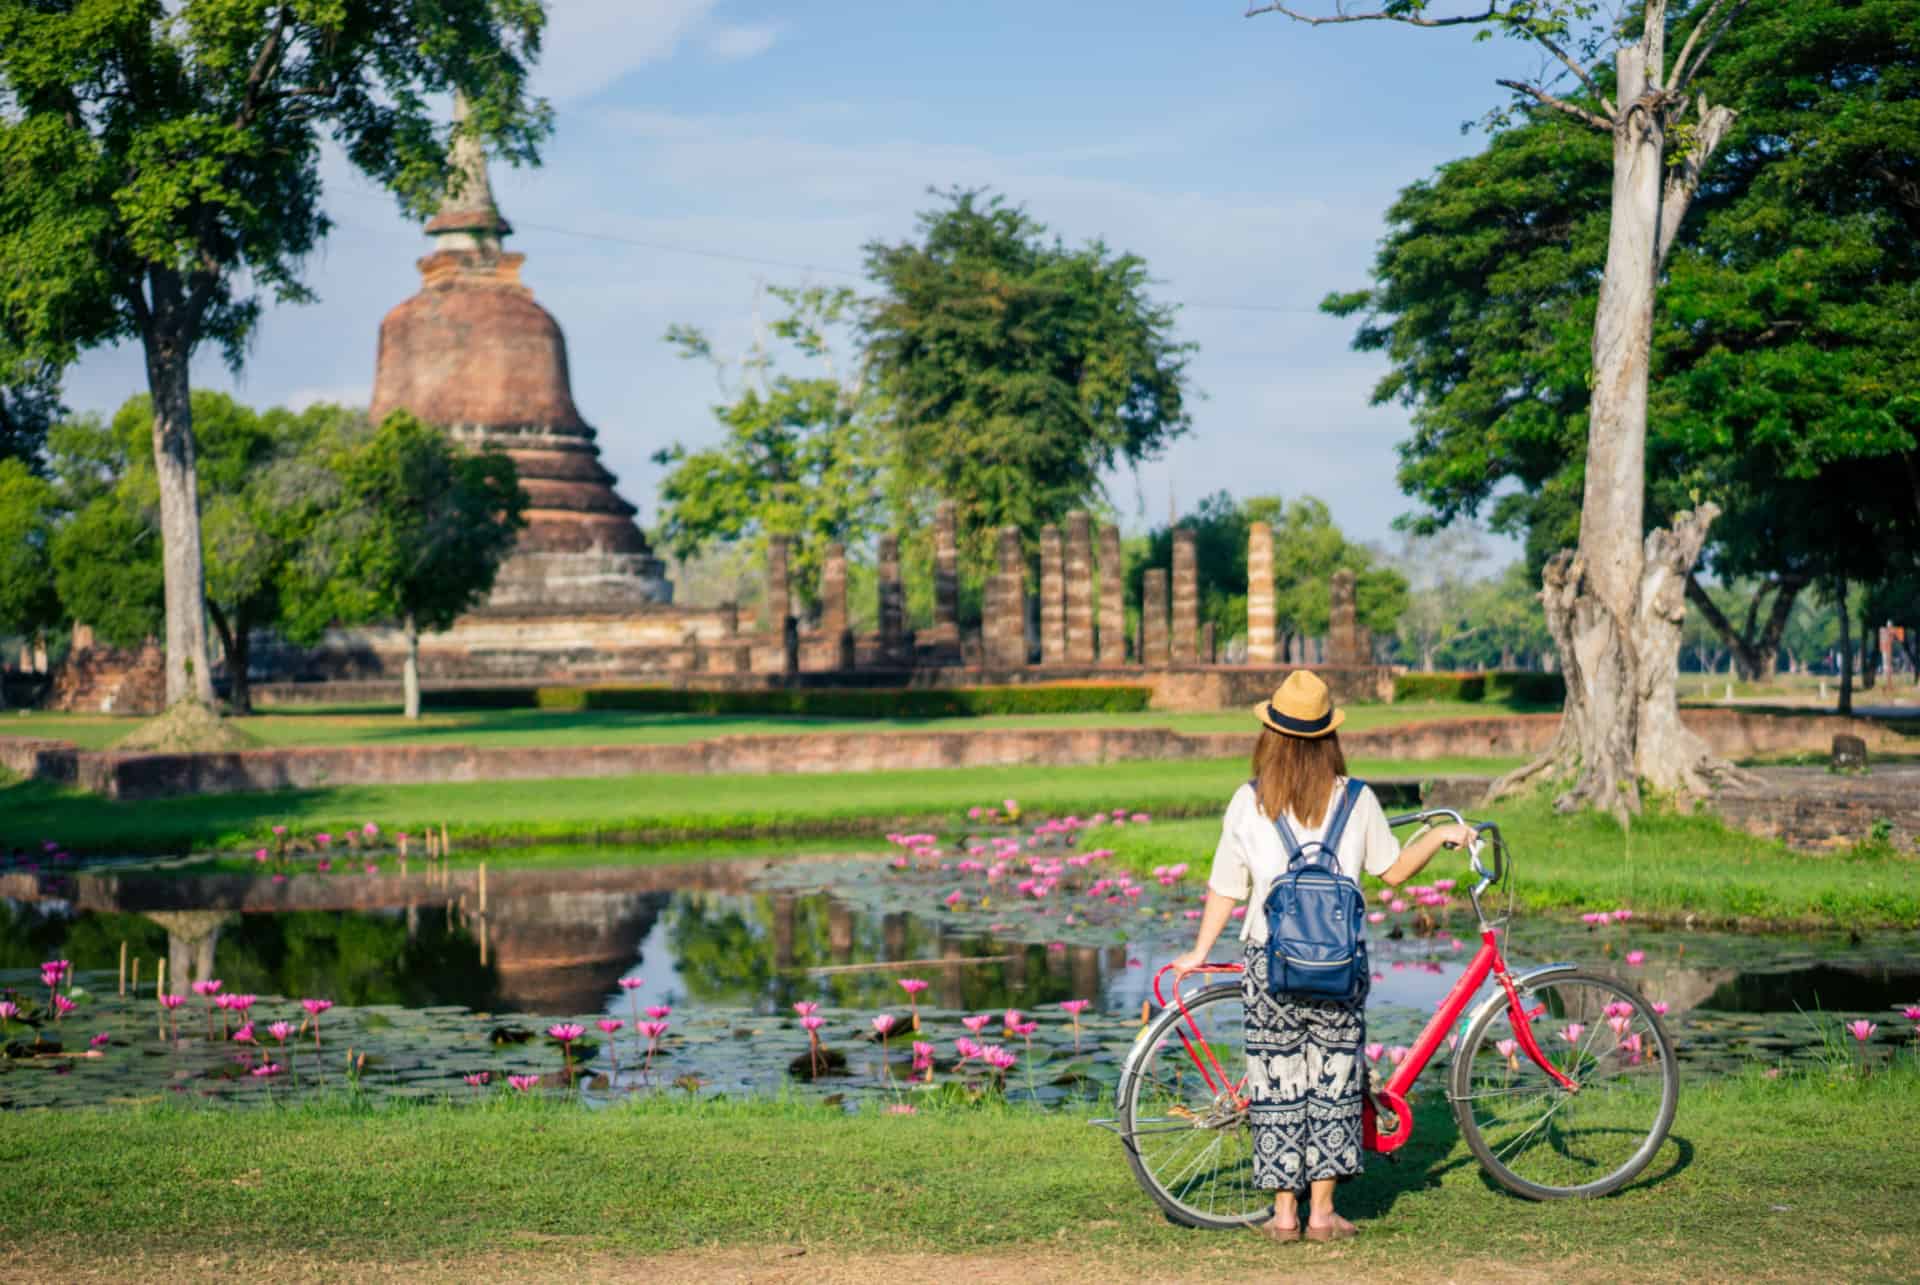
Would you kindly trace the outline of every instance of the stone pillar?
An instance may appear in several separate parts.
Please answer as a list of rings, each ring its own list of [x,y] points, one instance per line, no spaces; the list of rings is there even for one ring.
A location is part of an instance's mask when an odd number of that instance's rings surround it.
[[[890,532],[880,535],[877,546],[878,620],[880,654],[885,664],[903,664],[905,648],[905,607],[904,588],[901,578],[897,536]]]
[[[1366,663],[1361,655],[1355,604],[1355,573],[1343,567],[1332,575],[1330,585],[1330,617],[1325,651],[1326,663],[1337,665],[1354,665]]]
[[[766,630],[777,639],[783,632],[785,620],[791,616],[791,593],[789,573],[789,541],[785,536],[769,536],[767,540],[765,596],[764,613]]]
[[[1171,661],[1168,630],[1168,573],[1166,569],[1154,568],[1146,571],[1144,576],[1141,611],[1140,646],[1141,663],[1152,666],[1165,666]]]
[[[1069,514],[1065,545],[1065,611],[1066,657],[1068,663],[1079,666],[1091,666],[1095,659],[1092,546],[1090,516],[1082,510]]]
[[[1040,637],[1042,662],[1051,665],[1062,664],[1066,659],[1066,613],[1063,545],[1060,530],[1056,525],[1048,524],[1042,528],[1040,535]]]
[[[799,636],[798,619],[789,614],[784,620],[781,632],[780,673],[785,678],[792,678],[799,670]]]
[[[1195,535],[1190,528],[1176,527],[1172,534],[1172,570],[1171,575],[1172,621],[1170,656],[1173,663],[1192,664],[1198,657],[1199,595]]]
[[[1276,607],[1273,582],[1273,539],[1271,526],[1263,521],[1250,525],[1248,550],[1247,645],[1246,664],[1251,665],[1274,665],[1280,662],[1276,624]]]
[[[1215,664],[1217,657],[1215,623],[1211,620],[1203,621],[1199,630],[1198,652],[1197,659],[1202,664]]]
[[[957,638],[958,626],[958,563],[955,504],[949,500],[943,500],[936,507],[934,519],[934,583],[933,622],[936,630],[951,629]]]
[[[1099,532],[1099,602],[1098,641],[1099,663],[1104,666],[1124,665],[1127,659],[1123,572],[1118,529],[1113,524],[1103,524]]]
[[[822,598],[821,633],[825,643],[830,666],[838,671],[853,668],[853,641],[849,623],[847,593],[847,563],[844,543],[834,542],[827,546],[822,572],[821,589]]]
[[[983,615],[983,631],[987,665],[998,668],[1019,668],[1027,664],[1025,560],[1018,528],[1010,525],[1000,528],[997,539],[996,569],[990,580]]]

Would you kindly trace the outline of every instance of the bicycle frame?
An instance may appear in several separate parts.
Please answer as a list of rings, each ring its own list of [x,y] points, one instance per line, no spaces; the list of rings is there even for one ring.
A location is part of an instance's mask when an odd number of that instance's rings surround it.
[[[1481,945],[1399,1066],[1363,1100],[1363,1148],[1388,1155],[1405,1145],[1412,1136],[1414,1119],[1407,1095],[1490,976],[1498,980],[1501,989],[1489,1002],[1504,998],[1516,1042],[1523,1053],[1570,1093],[1578,1086],[1546,1056],[1534,1035],[1533,1022],[1544,1010],[1544,1005],[1524,1010],[1518,988],[1499,949],[1496,930],[1488,924],[1479,904],[1479,895],[1505,872],[1502,858],[1493,874],[1479,866],[1477,851],[1472,862],[1483,880],[1471,893],[1479,923]],[[1245,1073],[1237,1080],[1228,1076],[1188,1010],[1177,977],[1172,997],[1186,1022],[1179,1034],[1187,1053],[1216,1097],[1230,1093],[1237,1109],[1244,1110],[1249,1101],[1244,1094]],[[1191,971],[1196,974],[1238,974],[1243,970],[1240,964],[1210,964]],[[1173,966],[1162,967],[1152,980],[1155,1000],[1163,1009],[1168,1004],[1161,992],[1163,979]],[[1395,1123],[1391,1132],[1380,1133],[1377,1119],[1382,1108],[1392,1113]],[[1525,973],[1522,980],[1569,966],[1555,965]],[[1415,814],[1420,819],[1436,814]]]

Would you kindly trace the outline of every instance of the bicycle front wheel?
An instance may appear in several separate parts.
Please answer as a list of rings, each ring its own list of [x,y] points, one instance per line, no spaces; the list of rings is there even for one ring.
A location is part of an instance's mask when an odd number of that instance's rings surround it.
[[[1253,1186],[1252,1135],[1237,1091],[1245,1084],[1246,1068],[1244,1011],[1238,983],[1212,986],[1189,999],[1184,1015],[1177,1006],[1167,1009],[1138,1036],[1118,1090],[1118,1125],[1129,1163],[1139,1183],[1173,1221],[1195,1228],[1224,1230],[1264,1221],[1272,1215],[1274,1193]]]
[[[1595,975],[1560,972],[1520,989],[1521,1012],[1545,1056],[1573,1082],[1574,1089],[1565,1088],[1516,1045],[1509,1006],[1495,1006],[1471,1025],[1453,1061],[1449,1094],[1463,1138],[1491,1177],[1514,1193],[1533,1199],[1603,1196],[1621,1188],[1646,1169],[1668,1134],[1677,1105],[1678,1072],[1668,1034],[1645,998],[1627,984]]]

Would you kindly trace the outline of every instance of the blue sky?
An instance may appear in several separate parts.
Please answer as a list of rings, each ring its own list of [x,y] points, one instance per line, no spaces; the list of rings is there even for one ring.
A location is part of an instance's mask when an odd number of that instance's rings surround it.
[[[1386,206],[1400,187],[1480,144],[1459,127],[1502,99],[1494,78],[1535,73],[1536,56],[1515,43],[1377,25],[1308,29],[1274,16],[1248,20],[1236,0],[997,3],[756,3],[749,0],[555,0],[538,87],[556,106],[556,130],[538,171],[493,170],[494,191],[527,260],[522,278],[566,329],[576,400],[645,524],[656,520],[654,450],[675,439],[695,446],[714,437],[712,372],[680,361],[659,339],[673,321],[703,326],[725,352],[748,342],[756,285],[848,282],[867,240],[908,236],[929,186],[993,186],[1073,243],[1096,238],[1144,257],[1199,351],[1190,370],[1199,393],[1192,433],[1138,472],[1108,479],[1126,525],[1163,520],[1170,490],[1182,511],[1207,492],[1319,494],[1353,536],[1381,540],[1408,503],[1393,484],[1394,443],[1405,436],[1405,412],[1366,404],[1383,362],[1348,350],[1351,326],[1314,311],[1325,292],[1364,285]],[[424,237],[377,188],[332,155],[326,169],[329,208],[339,224],[306,273],[321,302],[269,311],[238,381],[208,351],[194,379],[258,405],[367,399],[380,316],[415,290]],[[92,353],[69,377],[68,399],[77,409],[107,411],[144,386],[136,349]],[[712,253],[815,267],[816,271],[729,261]]]

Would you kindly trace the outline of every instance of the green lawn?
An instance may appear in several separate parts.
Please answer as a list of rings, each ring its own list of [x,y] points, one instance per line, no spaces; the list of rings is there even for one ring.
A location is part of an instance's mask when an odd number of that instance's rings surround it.
[[[668,1278],[647,1256],[679,1252],[680,1279],[720,1260],[763,1270],[803,1253],[795,1279],[852,1279],[869,1255],[896,1280],[1089,1278],[1250,1279],[1280,1267],[1338,1277],[1632,1280],[1910,1280],[1920,1240],[1911,1211],[1920,1200],[1920,1134],[1901,1125],[1920,1093],[1920,1079],[1904,1067],[1861,1078],[1784,1075],[1688,1084],[1670,1140],[1641,1180],[1619,1195],[1595,1202],[1526,1203],[1491,1186],[1459,1140],[1437,1089],[1421,1095],[1418,1133],[1395,1166],[1376,1161],[1339,1198],[1366,1233],[1343,1246],[1273,1246],[1241,1233],[1198,1233],[1167,1224],[1133,1183],[1116,1139],[1071,1115],[947,1107],[904,1118],[778,1103],[650,1101],[593,1113],[556,1100],[360,1109],[342,1103],[287,1109],[128,1108],[0,1115],[0,1258],[15,1279],[410,1277]]]
[[[265,746],[397,743],[562,746],[681,742],[716,736],[911,730],[976,730],[986,728],[1170,727],[1185,732],[1248,732],[1250,740],[1255,724],[1246,712],[1043,715],[870,720],[802,717],[663,714],[617,711],[481,710],[430,711],[411,724],[394,711],[375,707],[321,707],[313,709],[288,709],[232,720]],[[0,735],[63,739],[89,749],[106,749],[137,727],[142,720],[101,715],[26,712],[0,715]],[[1412,702],[1348,706],[1346,727],[1359,729],[1446,718],[1487,717],[1517,712],[1540,712],[1539,707],[1487,702]]]
[[[122,804],[37,782],[0,783],[0,845],[55,839],[79,851],[161,853],[237,845],[261,839],[275,822],[307,831],[376,822],[386,829],[415,830],[444,821],[459,840],[518,838],[616,838],[652,842],[726,836],[834,834],[875,835],[891,829],[949,822],[970,806],[1015,797],[1031,812],[1060,814],[1118,807],[1192,816],[1219,810],[1248,770],[1244,759],[1173,762],[1139,761],[1072,767],[1002,767],[807,775],[666,775],[340,788],[194,796]],[[1356,770],[1376,778],[1498,773],[1518,764],[1515,759],[1461,759],[1407,763],[1355,760]]]
[[[1520,905],[1536,909],[1594,910],[1628,906],[1645,915],[1681,922],[1693,915],[1699,927],[1735,923],[1920,928],[1920,853],[1867,844],[1845,853],[1809,855],[1728,827],[1709,814],[1686,816],[1653,809],[1626,831],[1596,811],[1566,817],[1553,812],[1544,793],[1495,804],[1478,814],[1500,822],[1513,856],[1512,885]],[[1219,833],[1217,819],[1170,820],[1146,828],[1116,830],[1103,838],[1127,865],[1141,871],[1211,851]],[[1442,853],[1423,878],[1466,875],[1461,857]]]

